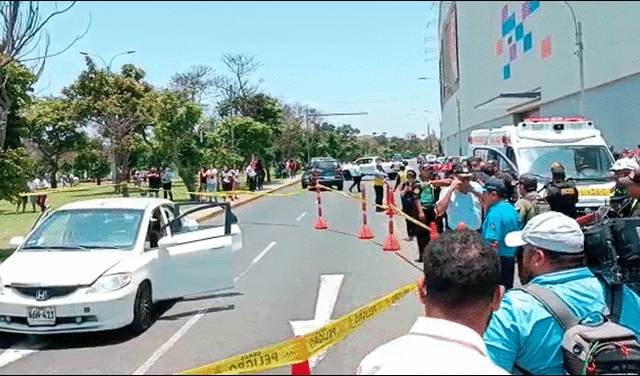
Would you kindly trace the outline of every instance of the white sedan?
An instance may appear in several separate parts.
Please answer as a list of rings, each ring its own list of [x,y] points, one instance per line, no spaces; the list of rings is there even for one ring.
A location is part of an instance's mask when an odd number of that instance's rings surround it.
[[[116,198],[71,203],[41,217],[26,239],[21,237],[12,239],[13,244],[19,245],[16,251],[0,265],[0,331],[39,334],[81,332],[114,329],[128,326],[135,332],[142,332],[152,324],[152,308],[156,302],[232,288],[234,284],[231,254],[242,247],[242,233],[228,204],[209,204],[185,209],[186,205],[179,205],[167,200],[146,198]],[[205,227],[199,226],[192,218],[200,210],[223,210],[216,224]]]

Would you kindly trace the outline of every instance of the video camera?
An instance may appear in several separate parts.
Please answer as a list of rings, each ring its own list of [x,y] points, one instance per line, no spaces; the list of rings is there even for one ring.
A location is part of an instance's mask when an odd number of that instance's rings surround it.
[[[594,214],[595,223],[582,227],[585,238],[585,253],[587,261],[587,265],[594,273],[598,274],[610,282],[617,283],[623,283],[640,294],[640,218],[636,217],[626,218],[617,218],[614,211],[608,206],[602,206]]]

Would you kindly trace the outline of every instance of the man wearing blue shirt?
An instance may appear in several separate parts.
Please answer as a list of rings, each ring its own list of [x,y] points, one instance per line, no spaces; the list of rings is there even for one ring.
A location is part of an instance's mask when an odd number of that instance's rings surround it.
[[[540,285],[555,292],[570,308],[577,317],[584,318],[592,312],[606,313],[605,286],[588,268],[584,267],[584,236],[578,223],[573,219],[561,213],[550,211],[536,216],[529,221],[523,230],[508,234],[504,242],[509,246],[516,247],[522,246],[517,258],[520,279],[523,284],[531,283]],[[554,317],[536,298],[521,290],[512,290],[507,292],[499,308],[494,314],[484,336],[489,355],[497,365],[512,373],[553,374],[564,374],[561,345],[564,332]],[[640,335],[640,297],[624,285],[619,324],[631,329],[636,335]]]
[[[500,258],[502,283],[508,291],[513,285],[515,262],[515,248],[507,246],[504,241],[507,234],[520,229],[519,214],[513,205],[507,200],[508,192],[507,188],[503,180],[495,177],[490,177],[484,185],[484,191],[482,199],[486,214],[482,226],[481,234],[491,247],[497,251]]]

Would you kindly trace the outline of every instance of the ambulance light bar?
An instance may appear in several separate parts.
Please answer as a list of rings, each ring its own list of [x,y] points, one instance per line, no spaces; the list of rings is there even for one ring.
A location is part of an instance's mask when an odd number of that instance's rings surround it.
[[[533,118],[528,118],[523,121],[526,122],[535,123],[538,122],[576,122],[585,121],[585,118],[581,117],[531,117]]]

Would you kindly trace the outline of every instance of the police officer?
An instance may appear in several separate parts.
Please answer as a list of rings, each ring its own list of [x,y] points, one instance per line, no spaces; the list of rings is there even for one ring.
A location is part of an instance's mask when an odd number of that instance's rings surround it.
[[[619,179],[617,183],[617,187],[628,190],[627,191],[629,198],[628,202],[618,211],[619,215],[623,217],[640,217],[640,169],[635,169],[626,177]]]
[[[556,293],[580,319],[593,312],[606,312],[605,285],[584,264],[584,235],[577,221],[558,212],[550,211],[536,216],[529,221],[522,231],[512,232],[505,239],[505,245],[513,247],[522,247],[517,254],[518,273],[523,284],[530,283],[540,285]],[[563,374],[563,356],[561,348],[563,330],[547,309],[532,295],[517,289],[506,292],[500,307],[493,315],[484,337],[489,355],[496,364],[509,372],[529,373],[538,375],[551,374]],[[632,330],[636,335],[640,334],[640,297],[627,286],[623,286],[621,310],[619,324]]]
[[[545,185],[546,193],[546,200],[550,206],[550,210],[562,213],[572,218],[577,217],[576,203],[578,203],[579,193],[575,185],[574,181],[570,179],[566,179],[564,166],[559,162],[555,162],[551,164],[552,181]]]

